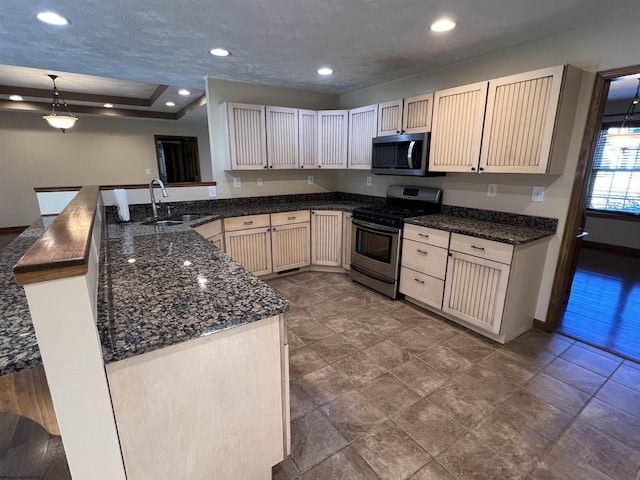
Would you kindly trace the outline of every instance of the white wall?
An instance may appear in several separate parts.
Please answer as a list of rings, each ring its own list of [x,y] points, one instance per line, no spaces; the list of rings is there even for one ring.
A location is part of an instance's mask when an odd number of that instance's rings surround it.
[[[585,226],[584,230],[590,234],[584,239],[587,241],[631,248],[640,250],[640,221],[633,221],[621,219],[616,219],[597,216],[587,215]]]
[[[475,82],[564,63],[570,63],[588,72],[593,72],[640,63],[636,47],[640,38],[634,15],[626,15],[589,28],[569,32],[565,34],[518,46],[495,54],[474,58],[440,70],[421,74],[342,95],[340,104],[344,108],[351,108]],[[383,195],[386,185],[396,183],[415,183],[438,186],[444,189],[444,202],[448,204],[557,218],[560,220],[557,235],[551,240],[536,315],[541,320],[545,319],[573,182],[589,104],[592,95],[593,73],[586,73],[583,77],[577,111],[564,173],[560,176],[465,174],[449,174],[443,178],[413,180],[406,177],[386,177],[374,176],[372,187],[366,187],[365,172],[345,172],[340,174],[340,191]],[[532,203],[530,199],[533,185],[546,186],[545,199],[543,203]],[[488,183],[498,184],[498,192],[495,198],[486,197]]]
[[[74,186],[92,184],[126,184],[145,183],[158,174],[154,140],[154,134],[197,136],[203,182],[211,181],[212,177],[208,131],[206,125],[196,125],[170,120],[160,120],[114,117],[81,116],[75,127],[64,134],[48,126],[42,118],[42,114],[34,112],[0,111],[0,227],[30,225],[40,214],[33,187]],[[147,168],[151,170],[150,176],[145,173]]]
[[[225,139],[222,131],[219,104],[226,102],[233,102],[314,109],[331,109],[339,107],[339,96],[297,89],[244,83],[211,78],[207,78],[206,86],[207,102],[213,173],[218,189],[218,197],[223,198],[308,193],[315,193],[336,191],[338,186],[338,172],[325,170],[279,171],[267,171],[233,172],[225,171],[229,168],[224,151]],[[233,176],[241,178],[242,188],[234,188]],[[315,185],[308,185],[308,175],[314,175]],[[257,178],[262,178],[264,184],[258,187]]]

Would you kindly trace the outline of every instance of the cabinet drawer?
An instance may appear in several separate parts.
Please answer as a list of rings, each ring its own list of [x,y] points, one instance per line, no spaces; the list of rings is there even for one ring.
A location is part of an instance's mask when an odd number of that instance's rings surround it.
[[[404,224],[404,238],[407,239],[444,248],[448,248],[449,244],[449,232],[410,224]]]
[[[490,260],[496,261],[507,265],[511,264],[513,252],[513,245],[493,241],[469,236],[460,234],[452,233],[450,250],[459,252]]]
[[[402,258],[401,262],[402,266],[444,280],[445,276],[448,252],[447,249],[417,242],[404,238],[402,250]]]
[[[421,302],[439,309],[441,309],[442,305],[444,290],[444,281],[406,268],[402,266],[401,271],[399,290],[402,293]]]
[[[310,210],[299,210],[301,211],[284,212],[271,214],[271,225],[274,226],[284,225],[298,223],[306,222],[310,222]]]
[[[270,214],[263,214],[261,215],[250,215],[246,216],[225,218],[224,221],[225,232],[234,231],[252,228],[269,227],[270,225]]]
[[[211,222],[195,227],[196,232],[202,236],[207,239],[211,237],[222,233],[222,220],[216,220]]]

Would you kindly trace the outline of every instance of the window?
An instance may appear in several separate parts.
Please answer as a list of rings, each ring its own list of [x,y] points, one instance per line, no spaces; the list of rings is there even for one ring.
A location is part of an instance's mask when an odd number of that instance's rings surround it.
[[[625,213],[640,214],[640,146],[638,142],[628,147],[619,147],[611,138],[607,138],[608,132],[612,133],[618,129],[603,128],[600,134],[596,149],[590,183],[588,203],[588,209]],[[640,135],[640,126],[625,128],[628,133]]]
[[[198,154],[197,137],[161,136],[155,136],[158,167],[160,178],[166,183],[200,182],[200,168]]]

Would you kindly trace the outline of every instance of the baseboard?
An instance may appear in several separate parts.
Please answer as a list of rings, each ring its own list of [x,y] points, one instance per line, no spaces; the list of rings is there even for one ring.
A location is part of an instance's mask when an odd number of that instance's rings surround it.
[[[537,330],[545,331],[545,333],[548,329],[548,325],[546,322],[536,319],[534,319],[533,322],[533,328]]]
[[[29,226],[17,226],[13,227],[0,227],[0,234],[19,234],[23,232]]]
[[[588,241],[584,240],[582,245],[585,247],[604,250],[636,256],[640,256],[640,249],[636,249],[631,247],[607,244],[596,242]]]

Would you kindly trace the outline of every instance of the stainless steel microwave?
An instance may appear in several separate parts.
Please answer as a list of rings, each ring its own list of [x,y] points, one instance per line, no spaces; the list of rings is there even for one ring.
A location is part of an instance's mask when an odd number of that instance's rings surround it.
[[[403,134],[373,138],[371,172],[377,174],[415,176],[440,176],[445,174],[439,172],[431,174],[428,170],[428,165],[430,133],[418,133],[416,134]]]

